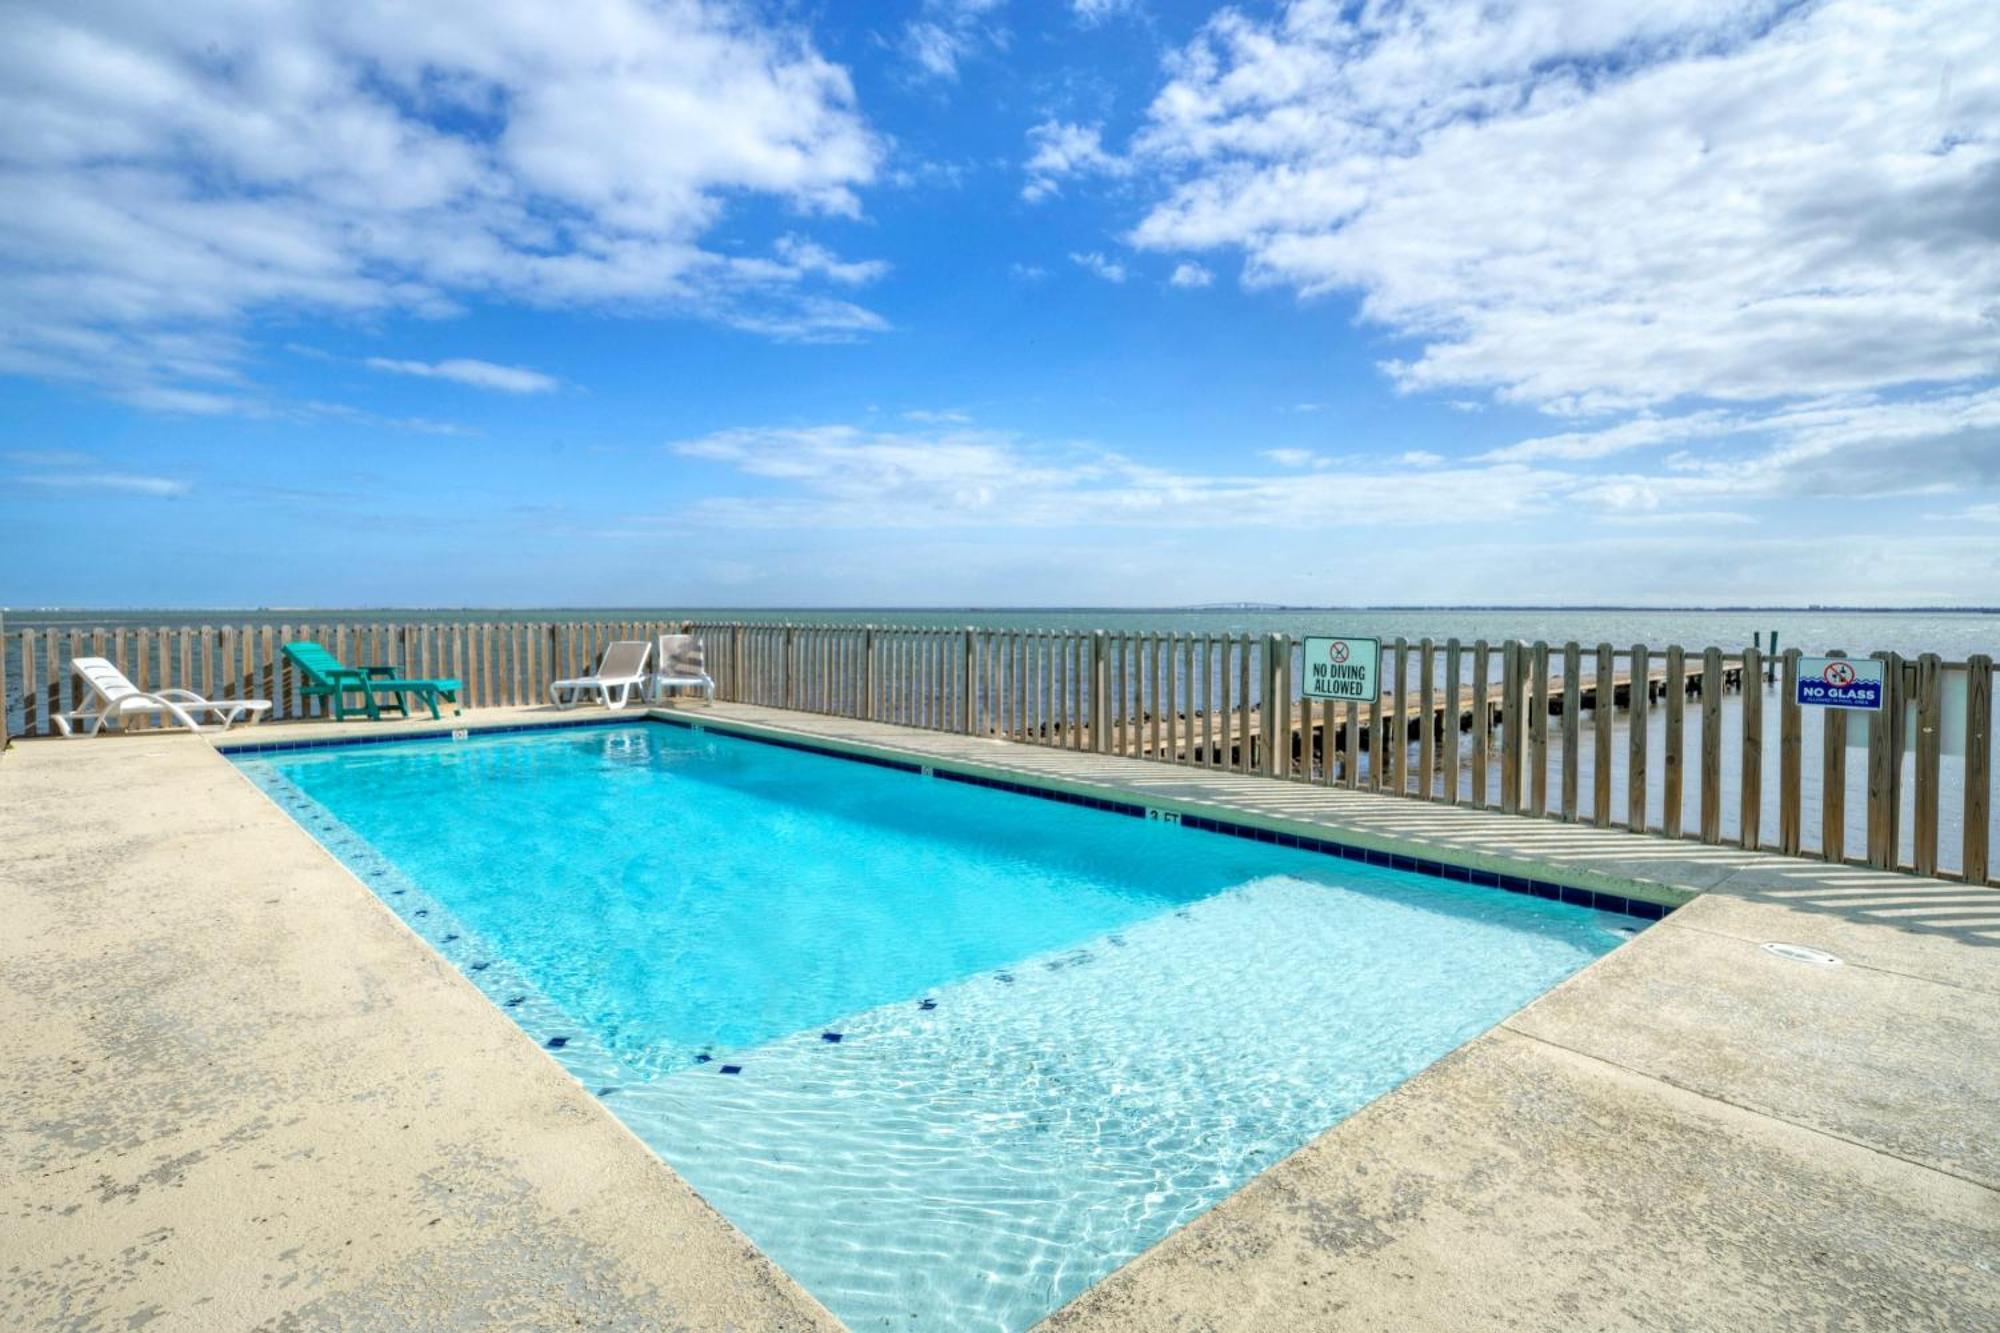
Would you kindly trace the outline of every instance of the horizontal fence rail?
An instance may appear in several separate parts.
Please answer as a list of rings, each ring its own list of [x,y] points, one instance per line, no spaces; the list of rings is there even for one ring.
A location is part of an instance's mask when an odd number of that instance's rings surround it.
[[[1378,698],[1336,702],[1303,697],[1300,640],[1284,635],[721,622],[301,624],[0,631],[0,687],[10,735],[51,735],[56,714],[84,704],[67,664],[78,655],[108,656],[143,689],[183,687],[211,698],[271,698],[277,719],[325,717],[326,701],[306,698],[277,648],[291,639],[316,639],[346,662],[461,679],[468,708],[541,703],[552,680],[586,673],[609,642],[689,630],[701,637],[720,699],[1353,790],[1954,878],[1993,884],[1992,658],[1883,655],[1886,699],[1879,714],[1804,707],[1795,702],[1800,650],[1767,656],[1752,648],[1394,639],[1382,645]]]

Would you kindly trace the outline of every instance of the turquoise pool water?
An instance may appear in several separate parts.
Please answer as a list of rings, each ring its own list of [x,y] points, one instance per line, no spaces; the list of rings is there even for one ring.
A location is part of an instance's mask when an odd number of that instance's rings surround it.
[[[244,756],[241,767],[776,1261],[853,1328],[1023,1329],[1235,1189],[1251,1176],[1616,945],[1644,924],[1632,918],[643,721],[448,742],[399,743]]]

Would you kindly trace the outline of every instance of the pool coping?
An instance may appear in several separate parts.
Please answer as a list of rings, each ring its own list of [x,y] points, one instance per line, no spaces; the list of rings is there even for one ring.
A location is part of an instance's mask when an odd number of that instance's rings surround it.
[[[1512,1317],[1543,1327],[1640,1327],[1668,1313],[1687,1322],[1976,1322],[2000,1315],[2000,1179],[1993,1095],[1952,1072],[2000,1066],[2000,957],[1980,930],[1892,919],[1858,903],[1863,892],[2000,900],[1988,891],[1753,853],[1721,853],[1612,830],[1596,831],[1402,800],[747,706],[659,710],[667,720],[1066,794],[1323,839],[1331,833],[1368,851],[1423,847],[1441,864],[1539,864],[1553,883],[1677,899],[1680,909],[1294,1154],[1052,1315],[1054,1328],[1477,1326]],[[436,725],[262,727],[208,744],[156,734],[93,742],[34,742],[0,758],[0,789],[41,799],[0,801],[0,874],[54,905],[123,884],[157,914],[209,893],[296,877],[298,905],[338,904],[378,956],[361,984],[387,995],[414,995],[474,1040],[423,1073],[438,1096],[491,1080],[534,1083],[571,1118],[558,1141],[573,1163],[626,1163],[618,1188],[663,1197],[686,1188],[665,1164],[625,1180],[636,1139],[466,980],[419,945],[382,951],[385,928],[416,941],[389,908],[265,797],[213,828],[184,826],[185,789],[144,815],[126,799],[127,774],[175,765],[226,797],[209,764],[254,793],[228,754],[267,752],[270,741],[400,740],[630,722],[640,715],[513,710]],[[85,1012],[103,1009],[103,948],[159,947],[141,916],[88,935],[51,916],[33,944],[46,984],[22,989],[25,1034],[0,1065],[39,1107],[62,1094],[44,1075]],[[632,1281],[663,1261],[626,1229],[596,1234],[593,1252],[625,1275],[612,1294],[628,1322],[686,1319],[742,1285],[770,1300],[768,1258],[676,1262],[652,1275],[695,1290],[684,1305]],[[41,1247],[0,1284],[0,1314],[88,1273],[116,1273],[133,1246],[115,1216],[60,1260]],[[128,1312],[158,1311],[158,1297],[238,1280],[238,1262],[206,1278],[183,1262],[99,1283]],[[575,1288],[550,1294],[541,1272],[495,1274],[484,1250],[447,1252],[430,1275],[446,1292],[520,1280],[536,1286],[546,1312],[585,1300]],[[1674,1229],[1683,1209],[1660,1210],[1658,1177],[1702,1196],[1748,1180],[1764,1192]],[[72,1206],[81,1171],[18,1180],[24,1210]],[[1773,938],[1840,952],[1845,966],[1809,969],[1760,951]],[[118,1030],[156,1031],[161,999],[137,989],[119,999]],[[227,1191],[259,1179],[241,1152],[219,1150],[181,1175],[230,1174]],[[162,1065],[127,1095],[181,1097],[193,1071]],[[230,1207],[193,1207],[254,1253],[264,1237]],[[318,1042],[275,993],[271,1026],[285,1040]],[[109,1173],[135,1173],[96,1150],[34,1140]],[[1618,1305],[1606,1272],[1654,1293],[1643,1312]],[[358,1300],[383,1273],[335,1266],[344,1294]],[[800,1327],[825,1325],[825,1314],[799,1292],[781,1302]],[[352,969],[341,949],[318,939],[308,971]],[[364,1163],[362,1181],[392,1200],[407,1181]],[[507,1232],[511,1218],[452,1216],[473,1234]],[[361,1019],[373,1035],[408,1019],[401,1004]],[[201,996],[184,996],[183,1020],[212,1021]],[[210,927],[228,937],[252,928],[232,913]],[[555,1187],[544,1179],[510,1208],[534,1206]],[[255,1113],[254,1088],[215,1091]],[[346,1147],[339,1125],[324,1130],[322,1152]],[[82,829],[105,847],[82,854],[70,845]],[[1609,1150],[1592,1150],[1582,1125],[1605,1130]],[[1827,1253],[1865,1272],[1825,1269]]]

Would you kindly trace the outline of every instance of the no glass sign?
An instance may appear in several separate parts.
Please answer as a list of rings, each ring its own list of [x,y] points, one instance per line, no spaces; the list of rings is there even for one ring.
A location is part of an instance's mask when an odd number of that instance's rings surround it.
[[[1819,657],[1801,657],[1798,666],[1796,700],[1799,705],[1862,710],[1880,710],[1883,704],[1884,684],[1884,663],[1878,659]]]
[[[1380,641],[1372,638],[1307,637],[1303,640],[1304,670],[1302,693],[1309,698],[1368,701],[1378,698],[1377,671]]]

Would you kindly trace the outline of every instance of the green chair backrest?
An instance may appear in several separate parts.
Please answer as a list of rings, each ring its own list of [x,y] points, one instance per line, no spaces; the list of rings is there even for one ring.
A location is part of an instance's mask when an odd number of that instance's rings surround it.
[[[283,653],[318,685],[327,685],[342,677],[351,677],[360,673],[341,664],[330,651],[315,642],[304,641],[283,644]]]

